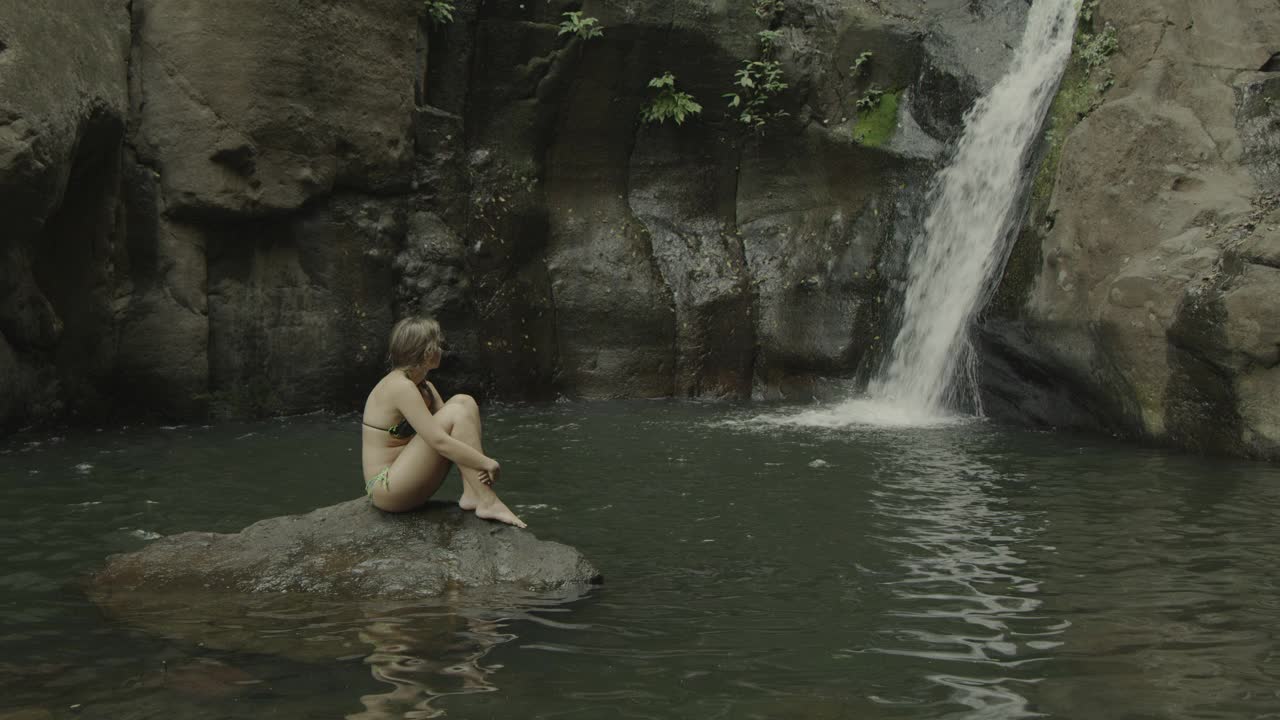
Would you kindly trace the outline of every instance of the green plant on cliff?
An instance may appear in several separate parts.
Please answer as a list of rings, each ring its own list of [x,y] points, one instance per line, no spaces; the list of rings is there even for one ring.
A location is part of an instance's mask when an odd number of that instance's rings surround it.
[[[676,90],[676,78],[668,71],[662,75],[651,79],[647,86],[658,91],[657,95],[641,110],[641,119],[647,123],[661,123],[671,119],[678,125],[682,124],[687,117],[700,114],[702,107],[690,94]]]
[[[1088,68],[1095,69],[1107,65],[1110,58],[1119,48],[1117,29],[1108,22],[1103,31],[1095,34],[1086,34],[1082,37],[1078,50],[1080,59]]]
[[[757,40],[763,54],[772,54],[777,44],[782,39],[782,32],[775,30],[762,30],[757,33]]]
[[[753,7],[754,12],[761,20],[770,21],[785,10],[785,4],[784,0],[754,0]]]
[[[869,70],[869,64],[873,57],[873,53],[869,51],[864,51],[857,56],[849,70],[851,78],[856,80]]]
[[[1080,11],[1080,20],[1082,25],[1086,27],[1091,27],[1096,12],[1101,0],[1087,0],[1083,4]]]
[[[424,0],[422,9],[433,25],[437,26],[449,23],[453,21],[453,14],[456,9],[454,3],[447,0]]]
[[[603,28],[599,27],[598,19],[593,17],[584,17],[581,11],[563,12],[564,20],[560,23],[558,35],[571,34],[584,40],[600,37],[604,34]]]
[[[771,122],[787,117],[788,113],[776,107],[775,98],[789,86],[784,80],[781,65],[773,56],[775,46],[780,37],[780,32],[765,30],[758,34],[761,51],[761,60],[744,60],[741,68],[735,72],[735,91],[723,94],[731,110],[738,110],[737,121],[758,134],[762,134]]]
[[[1102,31],[1094,34],[1084,34],[1078,39],[1077,54],[1079,60],[1089,72],[1094,73],[1100,77],[1096,88],[1101,92],[1110,88],[1114,82],[1114,75],[1110,67],[1109,59],[1119,48],[1118,34],[1116,28],[1108,22]]]
[[[855,102],[855,107],[861,111],[869,111],[874,110],[880,104],[885,92],[874,84],[866,90],[861,98]]]

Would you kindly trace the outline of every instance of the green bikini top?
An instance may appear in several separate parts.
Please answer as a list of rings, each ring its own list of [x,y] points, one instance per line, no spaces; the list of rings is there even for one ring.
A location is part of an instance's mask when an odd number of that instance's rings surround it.
[[[389,428],[382,428],[367,423],[362,420],[362,424],[371,428],[389,433],[390,436],[396,439],[407,439],[413,437],[416,433],[416,431],[407,419],[402,419],[400,422]]]

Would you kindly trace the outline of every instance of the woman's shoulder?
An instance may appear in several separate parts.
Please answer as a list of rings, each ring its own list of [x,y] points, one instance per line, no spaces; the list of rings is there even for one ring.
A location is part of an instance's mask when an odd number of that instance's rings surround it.
[[[370,391],[365,406],[367,414],[371,413],[377,416],[396,413],[402,402],[404,392],[415,387],[410,379],[401,372],[393,370],[381,378]]]
[[[380,389],[386,392],[395,393],[402,392],[408,389],[417,388],[411,379],[402,372],[398,370],[392,370],[383,377],[375,387],[375,391]]]
[[[412,381],[407,378],[403,373],[396,370],[392,370],[383,376],[373,387],[370,392],[370,397],[394,393],[402,388],[406,384],[411,385]]]

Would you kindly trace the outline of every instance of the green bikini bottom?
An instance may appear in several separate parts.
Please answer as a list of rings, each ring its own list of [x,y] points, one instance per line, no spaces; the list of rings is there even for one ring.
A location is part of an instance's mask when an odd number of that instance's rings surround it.
[[[366,481],[366,494],[371,495],[375,486],[380,484],[384,490],[389,490],[389,476],[390,466],[388,466],[372,478]]]

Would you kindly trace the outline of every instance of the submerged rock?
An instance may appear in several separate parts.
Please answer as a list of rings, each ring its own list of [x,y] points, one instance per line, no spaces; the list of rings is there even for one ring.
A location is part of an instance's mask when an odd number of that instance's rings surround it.
[[[198,593],[307,593],[321,598],[370,600],[423,599],[466,588],[498,588],[532,591],[582,590],[601,581],[600,573],[577,550],[559,543],[540,540],[527,531],[482,520],[452,504],[432,503],[422,510],[403,514],[382,513],[361,498],[299,515],[262,520],[235,534],[189,532],[164,538],[137,552],[112,556],[91,582],[91,595],[101,604],[112,606],[117,598],[141,591],[152,597]]]

